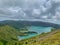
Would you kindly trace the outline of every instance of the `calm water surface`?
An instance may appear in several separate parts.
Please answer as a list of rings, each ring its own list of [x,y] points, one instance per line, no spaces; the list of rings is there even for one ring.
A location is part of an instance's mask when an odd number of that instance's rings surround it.
[[[22,40],[23,39],[25,39],[36,36],[44,32],[48,32],[52,30],[50,29],[53,27],[47,27],[35,26],[31,26],[27,28],[29,29],[27,30],[37,32],[39,34],[28,34],[28,36],[20,36],[18,37]]]

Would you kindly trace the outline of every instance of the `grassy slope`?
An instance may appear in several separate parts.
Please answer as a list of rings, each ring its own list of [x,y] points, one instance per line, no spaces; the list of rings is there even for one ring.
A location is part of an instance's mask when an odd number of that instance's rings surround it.
[[[58,32],[53,35],[52,34],[49,38],[45,39],[42,41],[41,42],[42,45],[60,45],[60,29]]]
[[[21,31],[13,27],[8,25],[3,25],[5,26],[0,26],[0,40],[9,40],[18,39],[17,36],[26,35],[24,33],[20,32]]]
[[[7,25],[5,26],[1,26],[0,29],[0,40],[6,40],[17,39],[17,36],[19,32],[14,28]]]
[[[51,35],[48,38],[44,38],[43,40],[40,40],[40,41],[36,41],[39,40],[40,38],[42,38],[46,36],[49,34],[52,33],[52,32],[50,32],[46,34],[42,34],[42,35],[25,40],[22,40],[20,43],[22,44],[23,43],[23,45],[60,45],[60,30],[57,30],[57,32]],[[54,31],[53,32],[54,32]]]
[[[21,32],[19,32],[21,31],[11,26],[7,25],[3,25],[1,26],[0,27],[0,45],[15,45],[15,44],[18,40],[18,36],[27,35],[25,34]],[[25,28],[23,31],[26,30]]]

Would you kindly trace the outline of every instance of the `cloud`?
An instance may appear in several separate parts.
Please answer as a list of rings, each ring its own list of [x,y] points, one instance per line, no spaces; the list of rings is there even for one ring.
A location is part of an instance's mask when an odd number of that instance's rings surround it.
[[[43,16],[40,18],[46,19],[49,17],[47,16]]]
[[[44,20],[45,21],[45,20],[50,20],[52,22],[52,20],[54,21],[54,20],[60,20],[60,0],[0,0],[0,18],[1,18],[1,20],[5,20],[6,19],[7,20],[7,17],[10,20],[11,19],[13,20],[13,19],[17,19],[20,20],[23,19],[23,20],[27,20],[28,18],[29,20],[34,20],[35,19],[35,20]],[[44,19],[46,19],[44,20]]]
[[[34,16],[39,16],[41,12],[40,9],[33,9],[32,14]]]

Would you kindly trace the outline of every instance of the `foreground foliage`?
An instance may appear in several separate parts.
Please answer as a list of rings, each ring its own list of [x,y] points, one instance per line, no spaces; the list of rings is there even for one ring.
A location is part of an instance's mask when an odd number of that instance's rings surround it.
[[[26,34],[21,33],[18,29],[12,28],[14,27],[7,25],[3,25],[5,26],[0,26],[0,45],[13,45],[14,44],[15,45],[15,42],[19,41],[18,40],[18,36],[24,35]]]

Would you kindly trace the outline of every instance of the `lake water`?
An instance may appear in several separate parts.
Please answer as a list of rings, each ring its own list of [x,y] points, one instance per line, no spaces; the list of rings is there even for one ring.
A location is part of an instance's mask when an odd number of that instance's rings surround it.
[[[31,26],[27,28],[29,29],[27,30],[38,32],[36,33],[41,34],[43,32],[47,32],[51,31],[51,28],[53,27],[47,27],[35,26]]]
[[[28,34],[28,36],[19,36],[20,40],[25,39],[36,36],[44,32],[48,32],[52,30],[50,29],[53,27],[47,27],[35,26],[29,26],[28,29],[29,31],[33,31],[39,33],[37,34]]]

